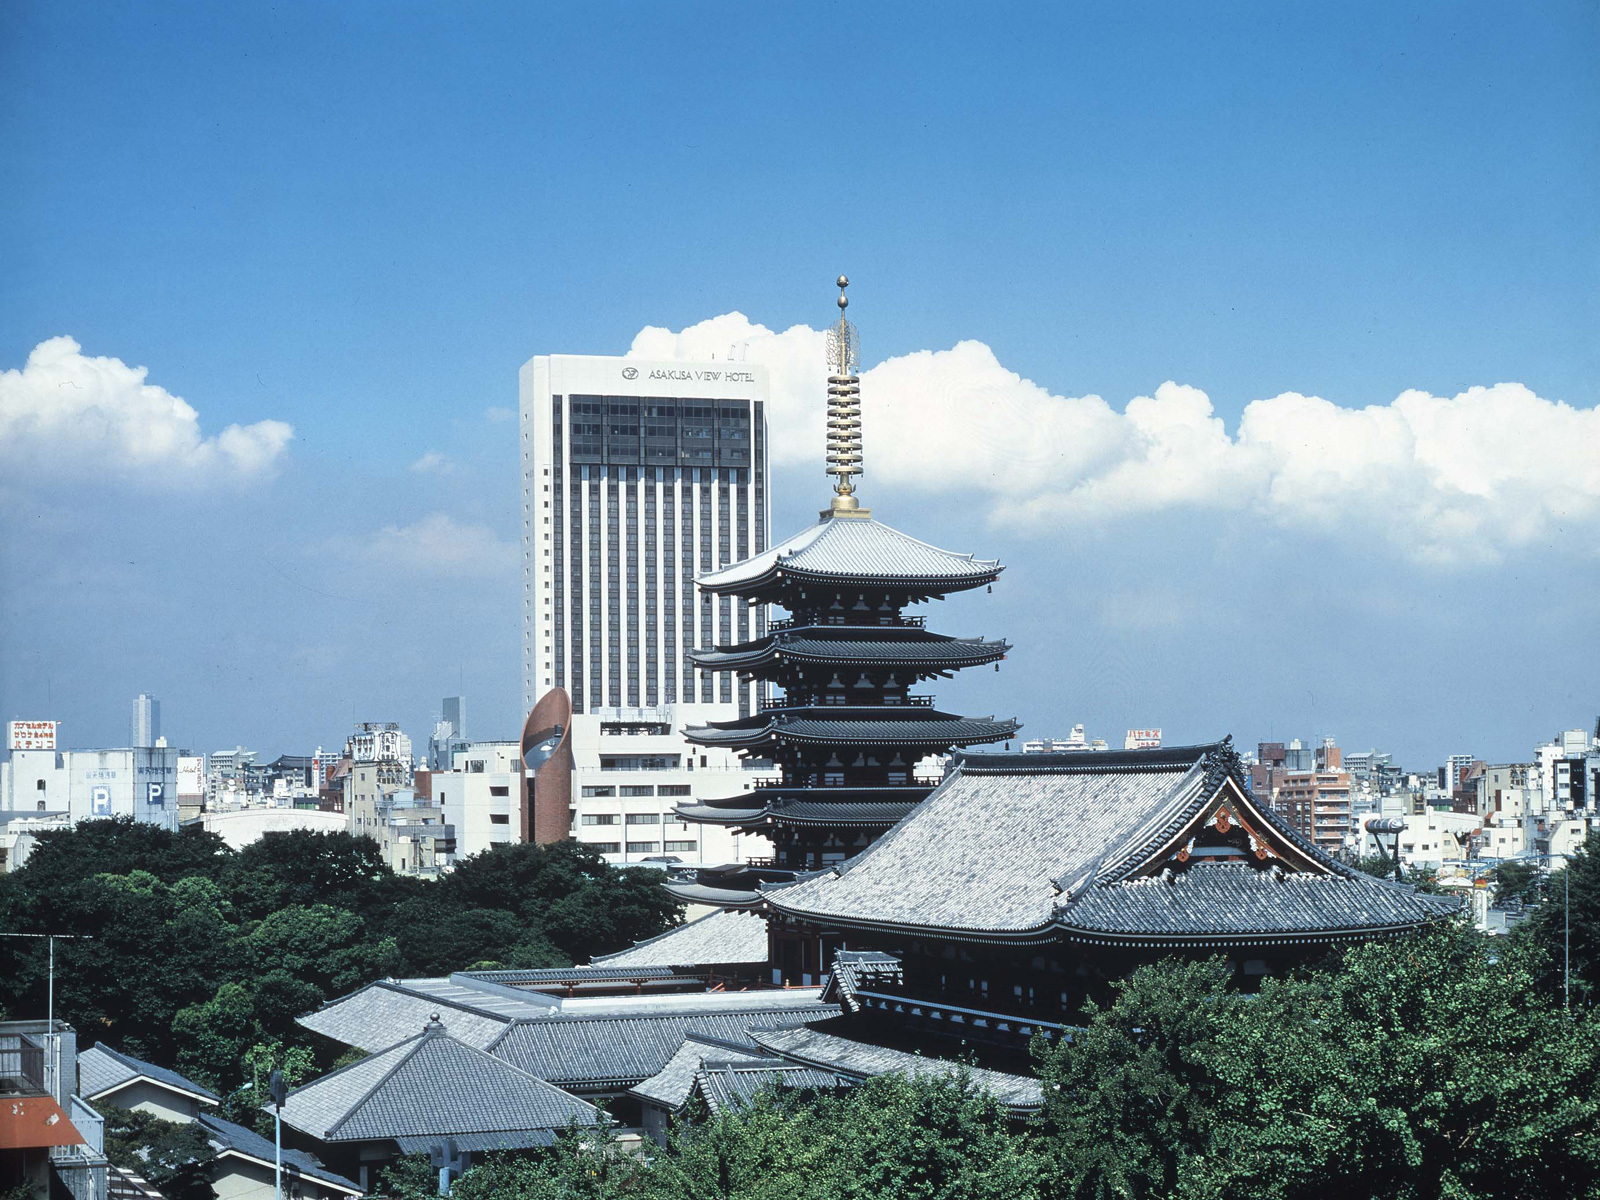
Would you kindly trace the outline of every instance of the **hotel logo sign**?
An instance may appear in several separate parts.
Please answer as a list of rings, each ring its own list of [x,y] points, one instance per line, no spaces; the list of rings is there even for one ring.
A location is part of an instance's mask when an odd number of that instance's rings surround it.
[[[16,720],[10,722],[8,728],[8,750],[54,750],[57,745],[56,733],[57,729],[57,721],[38,721]]]
[[[623,367],[621,373],[623,378],[630,381],[636,379],[639,373],[637,368],[632,366]]]

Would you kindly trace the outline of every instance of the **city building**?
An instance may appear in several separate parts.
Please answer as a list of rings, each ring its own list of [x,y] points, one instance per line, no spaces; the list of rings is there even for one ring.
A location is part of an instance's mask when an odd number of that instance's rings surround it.
[[[517,742],[464,742],[455,748],[448,771],[419,771],[415,777],[419,794],[426,795],[442,814],[443,823],[455,831],[455,857],[458,861],[502,844],[512,844],[523,840],[522,814],[524,775]]]
[[[141,692],[133,701],[130,723],[130,745],[135,748],[153,748],[161,737],[161,707],[159,699]]]
[[[760,775],[772,773],[772,762],[759,758],[741,758],[735,749],[686,743],[682,727],[702,725],[730,715],[727,705],[682,704],[651,709],[610,709],[574,719],[570,743],[572,766],[570,836],[595,849],[615,864],[707,866],[766,861],[774,854],[768,837],[730,825],[689,823],[679,811],[680,806],[709,805],[748,793]]]
[[[468,744],[465,721],[466,705],[464,697],[445,697],[442,701],[442,715],[434,724],[429,740],[428,765],[431,770],[438,771],[450,770],[455,750]]]
[[[791,615],[752,637],[720,641],[692,652],[693,664],[707,674],[731,673],[783,689],[782,698],[762,699],[749,714],[687,726],[685,735],[696,747],[741,753],[747,761],[772,764],[734,797],[679,804],[676,811],[685,822],[763,834],[772,840],[776,869],[790,873],[833,866],[865,848],[914,808],[937,782],[924,763],[957,747],[1008,741],[1019,727],[1015,720],[963,716],[938,710],[931,695],[913,691],[918,684],[971,667],[997,665],[1011,647],[1004,641],[936,634],[904,611],[909,605],[991,585],[1003,570],[998,562],[936,548],[879,522],[857,501],[853,480],[862,470],[856,328],[844,318],[846,280],[840,277],[839,322],[829,332],[827,473],[835,477],[834,494],[814,525],[751,558],[700,575],[696,581],[710,607],[779,605]],[[756,903],[761,875],[668,884],[681,898],[736,906]]]
[[[237,806],[244,803],[250,792],[250,784],[257,753],[239,746],[231,750],[217,750],[208,755],[205,766],[206,792],[206,806],[212,808]]]
[[[1162,730],[1158,728],[1130,729],[1125,733],[1124,749],[1159,749],[1162,741]]]
[[[360,724],[346,742],[345,755],[357,763],[382,763],[403,765],[408,773],[412,767],[412,743],[395,722],[370,722]]]
[[[456,832],[438,805],[412,788],[376,783],[381,763],[356,763],[346,778],[345,813],[346,828],[354,835],[369,837],[378,843],[382,859],[396,874],[435,877],[450,869],[456,854]]]
[[[765,551],[769,526],[765,369],[736,362],[652,362],[629,358],[553,355],[533,357],[520,371],[523,508],[523,686],[525,711],[550,688],[564,688],[576,714],[688,704],[725,704],[743,716],[754,709],[756,689],[727,671],[697,677],[688,655],[696,645],[746,641],[765,632],[760,607],[729,597],[701,604],[694,592],[693,577]]]

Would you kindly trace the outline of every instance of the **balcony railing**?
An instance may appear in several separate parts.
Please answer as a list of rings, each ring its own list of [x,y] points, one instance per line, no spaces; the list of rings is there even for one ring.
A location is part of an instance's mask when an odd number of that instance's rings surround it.
[[[38,1094],[46,1091],[46,1057],[43,1045],[24,1034],[0,1034],[0,1091],[15,1094]]]
[[[817,626],[858,627],[925,628],[926,617],[919,615],[894,618],[886,617],[867,617],[858,620],[844,619],[829,619],[798,621],[793,618],[772,621],[767,625],[770,632],[778,632],[791,629]]]
[[[897,707],[920,707],[933,708],[936,699],[930,695],[886,695],[872,701],[853,700],[847,696],[840,698],[835,694],[810,703],[794,697],[765,697],[760,700],[758,711],[762,712],[797,707],[831,708]]]

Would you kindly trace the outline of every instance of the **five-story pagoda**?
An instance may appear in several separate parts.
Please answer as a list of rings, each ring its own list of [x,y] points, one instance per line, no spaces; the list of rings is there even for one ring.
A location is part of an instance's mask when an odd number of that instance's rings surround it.
[[[939,780],[916,774],[919,761],[961,747],[1004,741],[1016,734],[1017,721],[943,713],[915,685],[972,666],[999,662],[1010,647],[1003,641],[952,637],[927,631],[922,617],[903,613],[912,603],[992,584],[1001,564],[939,549],[878,522],[856,499],[854,481],[862,466],[857,330],[845,317],[847,279],[839,278],[839,321],[828,332],[828,473],[835,478],[833,498],[817,524],[761,554],[697,578],[703,592],[781,606],[791,614],[755,641],[695,651],[690,657],[702,671],[732,671],[782,688],[782,697],[764,699],[753,716],[684,729],[688,740],[772,761],[775,775],[735,798],[678,806],[683,821],[720,824],[766,835],[776,850],[771,867],[701,871],[697,882],[668,885],[684,899],[730,906],[753,905],[759,901],[758,885],[838,863],[863,849],[907,814]]]

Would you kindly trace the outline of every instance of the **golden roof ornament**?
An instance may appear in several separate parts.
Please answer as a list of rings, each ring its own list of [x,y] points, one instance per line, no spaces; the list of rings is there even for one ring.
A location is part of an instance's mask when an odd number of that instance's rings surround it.
[[[835,477],[834,496],[822,517],[870,516],[870,510],[861,508],[854,494],[854,478],[862,473],[862,444],[858,369],[859,345],[856,327],[846,318],[848,278],[842,275],[837,279],[839,316],[836,324],[827,332],[827,353],[829,367],[827,429],[827,473]]]

